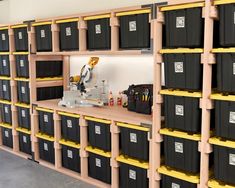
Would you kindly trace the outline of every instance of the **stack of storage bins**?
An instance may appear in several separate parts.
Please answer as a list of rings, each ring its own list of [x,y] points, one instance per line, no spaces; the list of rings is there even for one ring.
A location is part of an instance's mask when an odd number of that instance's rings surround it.
[[[138,125],[134,125],[120,122],[116,124],[120,129],[120,147],[121,155],[116,160],[120,162],[119,173],[120,179],[119,183],[121,188],[125,188],[125,187],[129,188],[133,187],[138,188],[148,188],[149,183],[147,173],[149,166],[149,134],[150,128],[145,127]]]
[[[165,121],[164,128],[161,129],[160,133],[164,135],[164,146],[165,166],[163,166],[158,170],[162,175],[162,188],[175,187],[185,187],[196,188],[199,182],[200,164],[200,153],[198,150],[198,144],[200,140],[201,124],[201,111],[199,103],[201,97],[202,83],[202,74],[201,53],[203,53],[204,20],[202,16],[202,9],[205,3],[192,3],[194,4],[189,4],[173,6],[166,6],[161,8],[165,16],[166,47],[160,51],[163,55],[165,83],[165,89],[160,92],[164,97]],[[188,178],[190,176],[194,178]]]
[[[214,152],[214,180],[211,180],[209,184],[211,187],[218,186],[222,184],[227,187],[235,187],[235,126],[235,83],[235,49],[234,51],[235,43],[235,28],[234,21],[235,3],[230,1],[215,1],[214,3],[218,8],[219,12],[219,16],[220,38],[219,37],[220,44],[220,48],[212,50],[216,55],[217,77],[217,89],[218,93],[212,94],[211,99],[215,99],[215,137],[210,139],[210,143],[213,144]]]
[[[36,107],[36,109],[39,115],[38,123],[39,125],[39,133],[36,134],[37,139],[38,137],[39,143],[39,158],[43,160],[53,164],[55,163],[55,159],[54,140],[54,123],[53,110],[39,107]]]
[[[89,176],[93,178],[109,184],[111,184],[111,168],[110,164],[111,152],[111,138],[110,127],[111,121],[109,120],[101,119],[87,116],[85,118],[87,122],[88,126],[88,141],[90,146],[85,149],[89,152],[89,156],[88,163],[89,163],[88,172]]]
[[[61,118],[61,140],[58,142],[61,144],[62,148],[62,166],[73,171],[80,173],[80,134],[79,117],[81,117],[77,114],[73,114],[64,112],[58,112]]]

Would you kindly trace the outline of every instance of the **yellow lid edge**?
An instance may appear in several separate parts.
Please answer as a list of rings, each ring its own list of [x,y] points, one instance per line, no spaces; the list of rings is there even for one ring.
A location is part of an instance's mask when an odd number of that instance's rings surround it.
[[[47,25],[51,25],[52,23],[52,21],[47,21],[45,22],[37,22],[32,24],[32,26],[38,26]]]
[[[11,77],[4,76],[0,76],[0,80],[11,80]]]
[[[110,12],[109,14],[97,15],[84,17],[85,22],[86,21],[91,20],[101,19],[106,18],[110,18],[111,16]]]
[[[15,106],[20,107],[26,108],[30,108],[30,105],[29,104],[21,103],[17,102],[19,103],[15,103]]]
[[[225,184],[223,181],[221,185],[220,182],[216,180],[212,179],[208,181],[208,186],[211,188],[235,188],[235,186],[230,185],[226,184]]]
[[[7,123],[0,123],[0,127],[9,128],[7,129],[12,129],[12,125],[11,125]]]
[[[38,111],[40,111],[52,113],[54,112],[54,110],[46,108],[40,107],[38,107],[34,108]]]
[[[8,30],[10,28],[7,26],[5,27],[0,27],[0,30]]]
[[[214,94],[213,93],[210,97],[210,99],[216,100],[227,101],[235,101],[235,95],[226,95],[226,96],[222,94],[218,93]]]
[[[160,94],[165,95],[179,96],[188,97],[200,98],[202,97],[202,93],[200,92],[192,92],[186,91],[176,90],[164,89],[160,91]]]
[[[5,100],[0,100],[1,105],[2,104],[6,104],[11,105],[13,103],[11,101]]]
[[[31,131],[27,129],[20,127],[19,127],[15,129],[19,132],[20,132],[30,135],[31,133]]]
[[[215,0],[214,3],[214,5],[219,5],[228,4],[235,3],[235,0]]]
[[[80,115],[79,114],[75,114],[66,112],[59,111],[58,114],[61,115],[70,117],[79,118],[80,118]]]
[[[36,137],[39,138],[49,141],[53,142],[54,141],[54,137],[52,136],[47,135],[39,132],[39,133],[36,134]]]
[[[111,124],[111,121],[110,120],[106,120],[93,117],[87,116],[85,116],[85,120],[97,122],[107,124]]]
[[[175,10],[186,9],[191,8],[204,7],[205,5],[205,3],[203,2],[199,2],[197,3],[191,3],[178,5],[174,5],[164,6],[160,8],[160,11],[168,11]]]
[[[178,48],[176,49],[161,49],[159,52],[159,53],[164,54],[168,54],[183,53],[203,53],[204,51],[203,49],[199,48],[192,49],[188,48]]]
[[[70,18],[68,19],[57,20],[54,22],[58,24],[63,23],[76,22],[80,21],[79,20],[79,18]]]
[[[115,124],[120,127],[128,128],[141,131],[149,132],[150,130],[150,128],[139,126],[141,125],[135,125],[126,123],[118,122]]]
[[[80,149],[80,144],[79,144],[75,142],[70,141],[63,139],[62,138],[59,142],[60,144],[74,148],[79,149]]]
[[[213,145],[221,146],[235,149],[235,141],[227,140],[223,141],[223,139],[222,141],[220,137],[213,137],[209,139],[209,143]]]
[[[99,155],[103,156],[104,157],[111,158],[111,152],[106,152],[102,150],[95,148],[94,148],[90,146],[89,146],[85,148],[86,151]]]
[[[130,158],[126,158],[122,155],[119,156],[115,159],[119,162],[127,164],[138,167],[144,169],[149,169],[149,163],[147,162],[142,162],[136,159]]]
[[[19,24],[17,25],[12,25],[11,27],[12,29],[23,28],[29,26],[26,24]]]

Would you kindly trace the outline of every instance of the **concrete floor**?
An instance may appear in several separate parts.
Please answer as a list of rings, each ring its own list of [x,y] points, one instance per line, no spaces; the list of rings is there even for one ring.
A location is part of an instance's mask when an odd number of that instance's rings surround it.
[[[4,151],[0,150],[0,187],[9,188],[66,188],[96,188],[83,182],[67,176],[47,168],[29,160],[26,160]]]

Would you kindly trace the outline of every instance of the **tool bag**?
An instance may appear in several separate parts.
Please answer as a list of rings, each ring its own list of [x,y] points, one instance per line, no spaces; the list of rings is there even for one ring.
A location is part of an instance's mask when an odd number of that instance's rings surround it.
[[[127,108],[129,111],[133,111],[138,113],[147,114],[151,114],[152,110],[153,100],[153,85],[151,84],[143,84],[141,85],[133,85],[129,86],[128,90],[124,91],[124,94],[126,94],[128,98],[128,104]]]

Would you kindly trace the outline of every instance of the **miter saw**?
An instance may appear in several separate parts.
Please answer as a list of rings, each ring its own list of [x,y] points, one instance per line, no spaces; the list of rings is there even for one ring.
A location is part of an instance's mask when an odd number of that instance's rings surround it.
[[[60,106],[64,106],[72,108],[82,106],[102,106],[104,105],[104,101],[102,99],[102,91],[105,89],[101,87],[103,86],[96,86],[95,75],[93,74],[93,70],[95,66],[99,61],[99,57],[91,57],[88,63],[81,68],[80,75],[78,75],[70,77],[70,90],[68,91],[64,91],[64,94],[62,99],[59,103]]]

